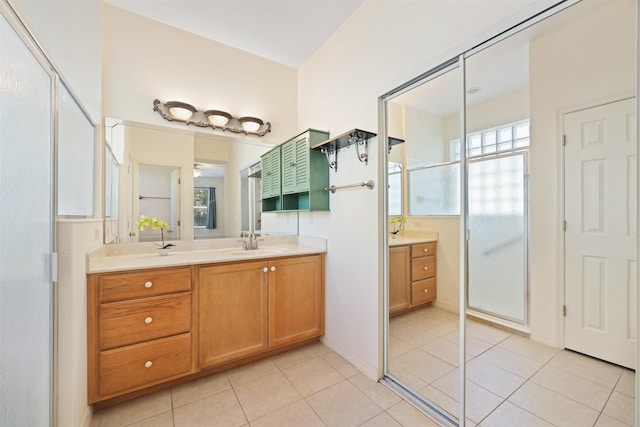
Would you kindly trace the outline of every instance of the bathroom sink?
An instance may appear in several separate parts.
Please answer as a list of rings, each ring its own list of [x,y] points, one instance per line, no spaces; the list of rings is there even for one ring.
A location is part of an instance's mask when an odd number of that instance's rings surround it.
[[[236,248],[231,248],[233,249],[228,249],[222,250],[226,253],[233,256],[241,256],[245,257],[258,256],[272,255],[281,253],[287,250],[286,249],[280,248],[261,248],[253,250],[244,250]]]

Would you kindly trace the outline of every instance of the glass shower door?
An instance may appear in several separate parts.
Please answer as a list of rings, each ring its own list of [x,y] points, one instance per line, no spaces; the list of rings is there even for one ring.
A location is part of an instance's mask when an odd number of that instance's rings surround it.
[[[471,161],[468,166],[469,217],[468,270],[468,308],[477,311],[522,324],[526,324],[527,266],[527,218],[526,175],[527,155],[524,151],[517,153]]]

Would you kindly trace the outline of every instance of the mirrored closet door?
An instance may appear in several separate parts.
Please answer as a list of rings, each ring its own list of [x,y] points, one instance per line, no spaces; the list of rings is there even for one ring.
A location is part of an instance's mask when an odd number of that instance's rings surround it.
[[[595,425],[599,423],[634,425],[637,306],[637,207],[636,32],[637,2],[633,0],[584,0],[559,6],[465,53],[455,71],[458,77],[447,80],[446,74],[437,70],[397,90],[385,100],[387,136],[402,138],[406,144],[392,147],[388,160],[402,170],[403,230],[389,237],[389,319],[387,349],[387,377],[444,423],[472,425],[517,425],[512,423]],[[398,276],[397,242],[426,239],[431,231],[436,240],[436,298],[425,305],[412,305],[411,251],[407,254],[408,277]],[[408,281],[409,304],[397,309],[399,282]],[[461,370],[460,327],[463,323],[465,369]]]

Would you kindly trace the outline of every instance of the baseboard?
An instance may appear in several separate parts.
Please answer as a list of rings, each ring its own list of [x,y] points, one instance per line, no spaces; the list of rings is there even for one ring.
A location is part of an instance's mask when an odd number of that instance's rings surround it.
[[[93,411],[91,406],[87,406],[85,410],[84,415],[82,419],[81,427],[90,427],[92,421],[93,415]]]

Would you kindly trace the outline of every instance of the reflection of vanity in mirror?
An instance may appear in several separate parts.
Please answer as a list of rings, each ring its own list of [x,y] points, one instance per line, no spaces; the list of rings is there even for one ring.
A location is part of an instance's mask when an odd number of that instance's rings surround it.
[[[637,279],[635,275],[636,221],[636,147],[635,2],[630,0],[603,2],[584,0],[465,53],[386,99],[387,134],[405,138],[403,146],[393,147],[388,156],[389,216],[406,215],[404,230],[389,236],[387,374],[391,383],[431,406],[444,423],[455,423],[462,413],[468,425],[523,425],[528,422],[555,425],[591,425],[608,422],[633,425]],[[436,298],[425,306],[411,306],[415,282],[411,244],[402,245],[403,239],[425,239],[429,231],[437,241]],[[566,409],[558,413],[550,408],[552,401]],[[465,334],[460,336],[460,321],[465,325]]]
[[[227,237],[239,237],[241,232],[252,233],[268,232],[270,225],[277,223],[277,232],[297,234],[297,216],[293,214],[270,214],[262,215],[260,207],[260,156],[270,149],[273,145],[250,139],[238,139],[210,133],[137,123],[107,118],[105,122],[106,133],[105,226],[105,241],[122,243],[157,240],[157,234],[150,230],[138,231],[134,224],[139,215],[155,216],[165,220],[170,224],[169,240],[182,240]]]

